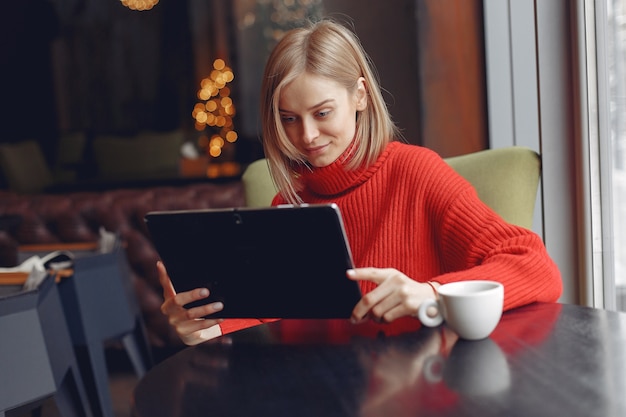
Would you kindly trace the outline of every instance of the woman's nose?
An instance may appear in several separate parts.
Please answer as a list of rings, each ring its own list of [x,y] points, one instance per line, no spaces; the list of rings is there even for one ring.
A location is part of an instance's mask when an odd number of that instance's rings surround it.
[[[302,135],[304,142],[308,144],[314,141],[319,135],[319,131],[316,125],[313,121],[302,121],[302,131],[303,129]]]

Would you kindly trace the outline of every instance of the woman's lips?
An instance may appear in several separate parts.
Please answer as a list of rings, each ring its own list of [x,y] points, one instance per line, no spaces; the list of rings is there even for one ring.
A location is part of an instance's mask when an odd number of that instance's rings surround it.
[[[325,149],[327,148],[328,144],[325,145],[308,148],[305,150],[308,156],[316,156],[324,152]]]

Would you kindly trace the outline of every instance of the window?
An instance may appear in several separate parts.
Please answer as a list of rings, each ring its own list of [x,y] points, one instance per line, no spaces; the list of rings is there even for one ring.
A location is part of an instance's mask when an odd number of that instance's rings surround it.
[[[600,88],[604,84],[607,89],[604,108],[607,113],[604,118],[608,123],[605,137],[600,139],[608,149],[609,160],[605,161],[611,171],[609,177],[611,194],[605,198],[604,204],[611,204],[612,214],[612,221],[604,227],[603,233],[612,239],[613,255],[613,277],[604,277],[615,281],[605,287],[614,290],[614,294],[606,294],[608,308],[614,301],[616,309],[626,312],[626,0],[604,0],[604,11],[601,6],[597,13],[597,25],[599,30],[603,30],[605,39],[604,60],[601,53],[598,54],[598,69],[606,74],[606,82],[599,84]],[[604,107],[600,105],[600,112]],[[598,98],[603,98],[601,93]]]
[[[594,306],[615,310],[626,311],[626,221],[626,94],[626,49],[624,43],[626,39],[626,0],[583,0],[586,65],[585,83],[587,95],[587,144],[589,152],[589,194],[591,226],[590,238],[592,271],[590,284]]]
[[[626,311],[626,0],[558,0],[550,1],[484,0],[486,58],[491,147],[522,145],[538,150],[542,156],[542,189],[540,205],[541,216],[533,228],[542,234],[549,252],[561,270],[564,287],[561,302]]]

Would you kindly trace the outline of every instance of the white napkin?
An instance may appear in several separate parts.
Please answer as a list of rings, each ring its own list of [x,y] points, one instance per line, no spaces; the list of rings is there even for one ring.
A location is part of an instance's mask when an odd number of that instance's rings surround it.
[[[12,273],[29,273],[23,287],[24,290],[30,290],[35,289],[39,286],[50,270],[54,271],[58,271],[72,268],[75,256],[72,252],[64,250],[58,250],[49,253],[43,256],[35,255],[28,258],[18,265],[13,267],[4,267],[0,268],[0,272]],[[104,254],[111,252],[121,244],[117,234],[108,231],[100,226],[99,232],[98,253]]]

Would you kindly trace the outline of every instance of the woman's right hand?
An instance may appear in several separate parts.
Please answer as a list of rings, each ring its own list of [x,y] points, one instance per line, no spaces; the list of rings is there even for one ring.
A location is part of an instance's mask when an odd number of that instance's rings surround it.
[[[188,309],[184,307],[188,303],[208,297],[209,293],[208,289],[202,288],[176,294],[175,290],[163,263],[160,260],[157,265],[159,280],[163,288],[164,303],[161,306],[161,310],[168,318],[169,324],[173,327],[180,338],[186,345],[195,345],[216,337],[221,336],[221,329],[219,325],[224,319],[211,319],[205,317],[221,310],[223,306],[221,302],[210,303],[205,305]]]

